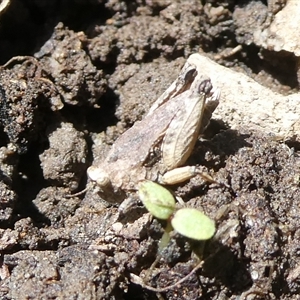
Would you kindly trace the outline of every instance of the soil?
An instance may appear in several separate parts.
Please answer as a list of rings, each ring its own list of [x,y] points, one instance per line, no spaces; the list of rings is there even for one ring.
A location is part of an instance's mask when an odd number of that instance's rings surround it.
[[[1,198],[0,203],[0,263],[0,299],[299,299],[300,287],[299,228],[300,202],[300,175],[299,142],[278,140],[264,132],[257,132],[232,130],[228,125],[212,120],[204,139],[198,142],[187,164],[204,166],[218,183],[206,183],[201,176],[196,176],[187,183],[169,188],[189,206],[200,209],[215,221],[217,229],[216,237],[206,243],[189,240],[175,233],[167,247],[162,252],[158,264],[151,268],[158,255],[158,246],[166,223],[152,218],[133,193],[119,206],[113,199],[102,199],[93,189],[77,197],[72,194],[83,189],[88,181],[85,169],[104,156],[118,136],[146,114],[152,104],[177,76],[189,54],[199,52],[225,66],[246,74],[264,86],[284,95],[298,91],[297,58],[292,53],[271,51],[255,44],[253,31],[267,26],[274,15],[284,7],[284,1],[233,0],[189,1],[180,0],[132,1],[110,0],[47,1],[11,0],[7,8],[1,11],[0,44],[0,112],[1,120],[0,143]],[[140,275],[148,286],[165,290],[158,292],[134,283],[130,274]],[[199,257],[204,263],[180,285],[167,289],[188,274],[199,262]]]

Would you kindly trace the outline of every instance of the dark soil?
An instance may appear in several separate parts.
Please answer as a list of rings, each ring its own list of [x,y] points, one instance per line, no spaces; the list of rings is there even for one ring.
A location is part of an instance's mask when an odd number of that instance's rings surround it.
[[[245,73],[263,85],[282,93],[288,93],[298,88],[297,77],[291,67],[296,63],[292,58],[282,59],[279,52],[269,55],[250,41],[254,27],[262,26],[272,12],[265,1],[250,0],[204,1],[195,0],[117,1],[86,0],[70,1],[11,0],[10,6],[1,13],[0,42],[0,112],[1,116],[0,147],[1,198],[0,203],[1,299],[299,299],[300,287],[299,225],[300,207],[300,173],[299,144],[272,140],[267,133],[257,133],[233,131],[225,124],[211,123],[209,139],[198,142],[188,163],[205,166],[214,179],[222,184],[208,184],[200,176],[171,189],[185,201],[187,206],[201,209],[216,222],[218,231],[215,237],[207,243],[194,243],[175,233],[155,268],[148,271],[158,254],[158,245],[163,232],[164,223],[151,218],[144,208],[136,201],[129,207],[128,202],[137,198],[131,194],[120,207],[113,205],[114,199],[101,199],[95,191],[89,190],[85,195],[74,197],[69,196],[84,188],[87,182],[86,170],[96,157],[102,157],[121,133],[143,117],[151,105],[176,77],[188,56],[193,53],[200,52],[226,66]],[[195,254],[200,252],[204,262],[201,268],[180,285],[161,293],[156,293],[131,282],[130,273],[143,277],[149,276],[147,284],[159,288],[172,285],[189,273],[199,261]],[[231,52],[237,45],[241,45],[240,52]]]

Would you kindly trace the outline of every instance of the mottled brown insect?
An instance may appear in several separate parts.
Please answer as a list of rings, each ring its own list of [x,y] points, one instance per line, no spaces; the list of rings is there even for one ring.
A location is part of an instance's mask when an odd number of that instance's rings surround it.
[[[95,182],[103,193],[110,192],[116,194],[122,194],[128,190],[135,190],[138,182],[145,179],[149,179],[164,184],[172,184],[184,181],[194,176],[197,171],[195,167],[182,167],[190,155],[198,138],[199,134],[208,123],[214,110],[218,104],[219,98],[219,91],[214,91],[209,78],[201,74],[200,68],[197,64],[197,54],[193,54],[189,58],[180,73],[178,77],[153,105],[143,120],[137,122],[117,139],[105,160],[99,164],[88,169],[88,177]],[[148,164],[150,153],[161,153],[152,165]]]

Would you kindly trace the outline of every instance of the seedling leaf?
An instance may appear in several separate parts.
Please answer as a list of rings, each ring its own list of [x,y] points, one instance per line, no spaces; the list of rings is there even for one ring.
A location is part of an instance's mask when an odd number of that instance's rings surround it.
[[[214,235],[215,231],[215,225],[213,220],[212,220],[199,210],[192,208],[182,208],[175,213],[173,219],[172,217],[171,223],[174,229],[179,233],[186,237],[196,240],[205,240],[209,239]]]
[[[150,213],[154,216],[159,219],[167,219],[171,216],[174,211],[175,207],[175,200],[172,194],[165,188],[158,184],[151,181],[146,180],[141,183],[139,187],[138,193],[140,198],[144,205]]]

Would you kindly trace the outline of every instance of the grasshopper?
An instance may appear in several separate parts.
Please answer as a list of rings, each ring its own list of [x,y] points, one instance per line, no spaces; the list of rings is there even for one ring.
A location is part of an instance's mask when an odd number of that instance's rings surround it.
[[[90,179],[96,183],[100,191],[106,194],[111,193],[115,199],[119,195],[123,200],[128,190],[137,190],[137,184],[142,180],[147,179],[164,184],[175,184],[189,179],[197,173],[196,167],[182,167],[190,155],[198,138],[199,134],[208,124],[212,114],[219,102],[220,92],[213,89],[210,79],[206,76],[202,75],[197,64],[197,54],[193,54],[189,58],[177,78],[171,85],[151,107],[148,114],[142,120],[137,122],[116,140],[104,161],[97,165],[89,167],[87,173]],[[151,156],[159,151],[156,163],[148,164]]]

